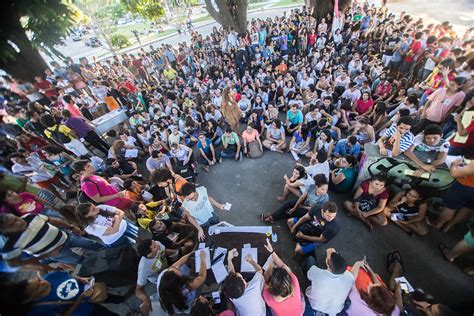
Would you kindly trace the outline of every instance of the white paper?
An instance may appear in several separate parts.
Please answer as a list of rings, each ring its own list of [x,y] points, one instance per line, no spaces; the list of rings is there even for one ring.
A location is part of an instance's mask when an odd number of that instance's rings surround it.
[[[126,149],[125,153],[125,157],[128,158],[136,158],[138,155],[138,149]]]
[[[215,304],[219,304],[221,303],[221,299],[220,294],[217,290],[216,292],[212,292],[212,297]]]
[[[263,270],[267,270],[269,267],[272,261],[272,255],[269,255],[269,256],[266,261],[264,265],[262,267]]]
[[[445,162],[449,169],[451,168],[451,164],[455,161],[461,159],[463,159],[463,156],[459,155],[456,156],[448,155],[445,160]]]
[[[243,248],[251,248],[251,244],[249,243],[245,243],[247,244],[243,244]]]
[[[258,261],[258,249],[256,248],[242,248],[241,259],[241,272],[255,272],[255,270],[253,266],[245,260],[245,257],[249,254],[251,255],[253,260],[256,262]]]
[[[216,257],[217,258],[220,254],[224,254],[223,260],[224,258],[225,260],[225,255],[227,254],[227,250],[226,248],[218,247],[219,248],[215,249],[213,257],[213,259],[214,261]]]
[[[224,206],[224,210],[229,211],[230,211],[230,210],[232,206],[232,204],[230,203],[225,203]]]
[[[271,226],[229,226],[231,227],[226,226],[222,226],[221,228],[220,226],[220,232],[223,233],[258,233],[267,234],[267,232],[272,233],[272,229]],[[212,228],[212,233],[214,234],[217,227]],[[209,229],[209,234],[211,235],[210,231],[212,226]]]
[[[224,265],[224,260],[220,259],[222,260],[220,260],[212,266],[212,270],[217,283],[219,284],[227,277],[228,273],[226,268]]]
[[[205,243],[199,243],[198,249],[202,249],[205,248]]]
[[[231,227],[235,226],[227,222],[223,221],[222,221],[217,224],[210,226],[208,230],[208,234],[211,236],[216,233],[216,234],[220,234],[222,226],[223,227]]]
[[[414,291],[414,288],[412,286],[405,277],[402,276],[402,277],[395,278],[395,280],[398,284],[399,283],[403,282],[407,284],[408,288],[408,290],[410,293]]]
[[[209,248],[205,248],[203,249],[199,249],[195,251],[195,267],[196,273],[198,273],[200,269],[201,260],[200,259],[200,254],[203,250],[206,254],[206,269],[209,269],[211,266],[210,255]]]

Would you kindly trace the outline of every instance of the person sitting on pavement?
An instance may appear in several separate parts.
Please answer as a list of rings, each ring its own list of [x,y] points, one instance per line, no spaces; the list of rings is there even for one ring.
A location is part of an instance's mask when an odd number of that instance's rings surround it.
[[[241,159],[242,155],[241,150],[241,146],[239,138],[236,132],[233,132],[231,128],[230,127],[225,130],[225,131],[223,135],[221,136],[223,149],[220,153],[220,156],[219,161],[222,162],[222,158],[230,158],[228,159],[234,158],[237,162],[237,160]]]
[[[332,239],[338,234],[340,227],[336,219],[337,211],[337,205],[333,202],[327,202],[320,204],[314,204],[311,208],[303,217],[294,217],[287,220],[287,224],[294,239],[296,239],[295,255],[306,255],[312,253],[321,244],[326,243]]]
[[[346,155],[351,155],[355,157],[358,157],[361,151],[361,147],[358,141],[356,136],[349,136],[348,138],[339,140],[336,144],[332,153],[332,157],[336,158],[340,158],[345,156]]]
[[[346,193],[352,190],[353,185],[357,178],[357,160],[354,156],[350,155],[345,155],[344,157],[337,159],[334,163],[335,169],[331,170],[329,181],[330,179],[329,186],[330,190],[335,192],[342,193]]]
[[[410,234],[416,234],[420,236],[426,236],[429,232],[428,227],[425,221],[425,217],[428,206],[426,201],[424,200],[419,188],[413,188],[409,190],[399,192],[393,197],[385,208],[384,211],[385,216],[404,231]]]
[[[254,159],[260,157],[263,153],[263,146],[260,137],[259,133],[250,123],[242,133],[243,145],[243,153],[249,158]]]
[[[391,156],[396,157],[406,152],[413,145],[414,137],[410,130],[413,125],[413,121],[410,117],[404,116],[399,119],[396,125],[392,125],[377,142],[377,144],[379,147],[379,151],[380,155],[385,156]]]
[[[384,214],[384,210],[387,204],[389,194],[386,187],[387,180],[383,175],[377,174],[379,175],[374,175],[369,179],[362,182],[355,192],[352,200],[345,200],[344,205],[345,209],[353,216],[362,221],[368,228],[371,232],[374,229],[373,225],[384,226],[388,223],[387,219]]]
[[[285,184],[282,196],[277,196],[277,201],[283,202],[287,199],[290,193],[291,193],[297,197],[300,197],[313,183],[314,185],[314,180],[307,174],[305,168],[300,165],[296,165],[293,170],[293,173],[290,179],[286,174],[284,176]]]
[[[199,154],[200,160],[199,162],[203,164],[203,169],[207,172],[209,172],[211,166],[215,165],[217,162],[216,157],[220,155],[214,147],[211,140],[205,136],[205,134],[201,132],[198,137],[197,147],[199,150]]]
[[[272,151],[276,151],[283,154],[286,147],[286,142],[285,138],[286,136],[284,127],[279,119],[275,119],[268,127],[266,131],[265,139],[263,142],[263,146],[268,149]]]

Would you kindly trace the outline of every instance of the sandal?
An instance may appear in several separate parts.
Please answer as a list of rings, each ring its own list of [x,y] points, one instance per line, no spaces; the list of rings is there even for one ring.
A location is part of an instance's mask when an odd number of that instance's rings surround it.
[[[269,223],[273,223],[273,219],[268,219],[272,217],[271,216],[270,214],[265,215],[264,213],[261,213],[260,218],[263,222]]]
[[[448,245],[444,242],[443,242],[441,243],[440,243],[438,247],[441,252],[442,255],[445,260],[451,263],[455,260],[450,260],[446,255],[445,251],[446,249],[450,250],[449,249]]]
[[[401,274],[405,273],[404,272],[404,267],[402,259],[402,257],[399,251],[396,251],[392,252],[392,264],[395,260],[396,261],[400,264],[401,270]]]

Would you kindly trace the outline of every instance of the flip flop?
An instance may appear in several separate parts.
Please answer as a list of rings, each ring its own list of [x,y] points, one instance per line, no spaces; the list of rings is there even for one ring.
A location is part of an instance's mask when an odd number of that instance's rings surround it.
[[[394,261],[398,261],[399,265],[400,263],[401,269],[401,274],[405,273],[404,272],[404,267],[402,257],[399,251],[394,251],[392,254],[393,257],[392,262]]]
[[[443,258],[447,261],[451,263],[455,260],[449,260],[446,256],[444,251],[445,249],[449,249],[448,245],[444,242],[440,243],[438,247],[441,252]]]

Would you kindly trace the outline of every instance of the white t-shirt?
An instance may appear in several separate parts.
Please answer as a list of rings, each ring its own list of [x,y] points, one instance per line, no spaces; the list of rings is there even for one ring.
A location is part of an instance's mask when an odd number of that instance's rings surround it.
[[[323,270],[315,266],[312,266],[306,275],[311,282],[311,286],[306,289],[306,294],[312,308],[318,311],[326,313],[332,316],[338,314],[343,309],[345,301],[355,281],[353,275],[348,271],[346,271],[342,274],[336,275],[327,270]]]
[[[196,188],[198,194],[198,198],[196,201],[190,200],[186,198],[182,205],[190,214],[190,215],[194,217],[199,225],[206,223],[213,215],[214,210],[211,204],[208,196],[207,189],[203,186]]]
[[[237,299],[231,299],[231,300],[235,307],[237,312],[236,315],[239,316],[266,316],[266,310],[265,303],[262,297],[262,292],[264,285],[264,276],[260,273],[256,273],[252,279],[248,284],[243,295]]]
[[[329,178],[330,170],[329,163],[330,162],[326,161],[322,163],[317,163],[314,165],[309,166],[305,168],[306,172],[312,177],[310,178],[314,178],[315,175],[320,174],[324,174],[328,180]]]
[[[165,246],[159,242],[155,241],[159,243],[160,250],[158,250],[157,255],[152,259],[145,257],[141,257],[138,268],[137,285],[141,286],[145,286],[148,281],[155,284],[157,283],[157,279],[162,270],[168,266],[166,260],[166,258],[164,254],[165,250]]]
[[[105,231],[109,228],[113,226],[114,222],[114,217],[105,217],[101,215],[98,215],[94,222],[86,227],[85,230],[86,232],[99,238],[107,245],[113,244],[115,242],[123,235],[126,230],[127,226],[126,220],[122,219],[118,231],[114,233],[109,235],[105,235]],[[98,205],[97,207],[102,210],[109,212],[113,215],[116,211],[116,208],[114,206],[104,205]]]

